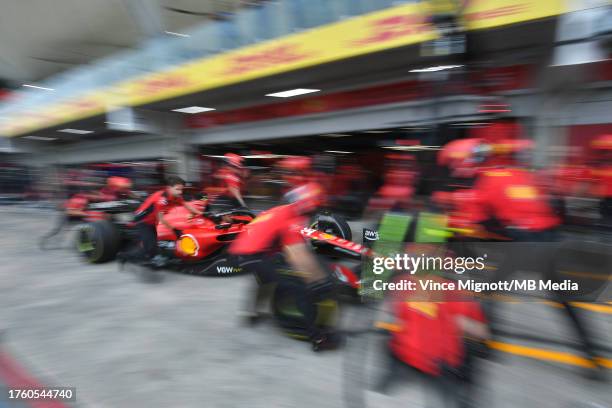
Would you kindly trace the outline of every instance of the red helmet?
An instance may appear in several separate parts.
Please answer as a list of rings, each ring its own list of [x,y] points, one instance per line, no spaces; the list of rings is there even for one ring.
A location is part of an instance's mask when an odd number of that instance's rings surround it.
[[[226,161],[228,165],[238,168],[242,168],[243,162],[244,161],[243,157],[237,154],[231,153],[226,153],[224,156]]]
[[[486,145],[482,139],[472,138],[465,139],[453,140],[444,146],[438,155],[438,164],[453,167],[463,164],[476,163],[478,154],[479,155],[487,150]]]
[[[123,177],[116,176],[112,176],[106,179],[107,187],[114,191],[126,191],[131,189],[132,183],[130,179]]]
[[[311,213],[321,206],[323,201],[323,188],[317,183],[311,182],[295,188],[286,193],[284,197],[285,201],[296,208],[299,213]]]
[[[444,146],[438,155],[438,164],[449,167],[455,175],[467,177],[472,176],[479,165],[485,161],[491,148],[488,144],[484,143],[482,139],[472,138],[455,140],[450,142]]]

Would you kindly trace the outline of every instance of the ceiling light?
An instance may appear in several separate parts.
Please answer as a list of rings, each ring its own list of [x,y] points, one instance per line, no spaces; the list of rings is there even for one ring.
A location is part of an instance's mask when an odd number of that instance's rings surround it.
[[[345,151],[328,150],[324,151],[327,153],[344,154],[351,154],[355,152]]]
[[[273,97],[279,97],[284,98],[296,96],[315,92],[320,92],[320,90],[318,89],[314,89],[296,88],[298,89],[289,90],[275,93],[267,94],[266,95],[266,96]]]
[[[29,136],[22,137],[25,139],[35,140],[44,141],[48,141],[57,140],[57,138],[50,137],[38,136],[31,135]]]
[[[78,129],[66,128],[67,129],[62,129],[57,131],[60,132],[75,134],[86,134],[93,133],[93,131],[89,130],[82,130]]]
[[[364,131],[363,133],[380,134],[384,133],[388,133],[392,131],[389,130],[372,130],[368,131]]]
[[[325,134],[320,136],[328,137],[332,137],[334,138],[341,137],[347,137],[352,135],[347,134],[343,134],[331,133],[329,134]]]
[[[396,150],[400,151],[404,151],[425,150],[437,150],[441,147],[439,146],[415,145],[413,146],[383,146],[384,149]]]
[[[25,87],[32,88],[49,91],[55,91],[53,90],[55,89],[46,87],[33,85],[29,84],[24,84],[21,86]]]
[[[182,37],[186,37],[187,38],[191,36],[187,34],[185,34],[179,33],[170,31],[165,31],[166,34],[171,35]]]
[[[105,121],[104,123],[109,125],[122,126],[132,126],[132,124],[128,123],[113,122]]]
[[[291,157],[287,155],[277,154],[255,154],[253,155],[246,155],[242,156],[243,158],[250,159],[269,159],[280,158]]]
[[[425,68],[415,69],[410,70],[409,72],[415,73],[426,72],[434,72],[451,69],[461,67],[464,65],[441,65],[439,66],[434,66]]]
[[[197,106],[192,106],[190,107],[189,107],[174,109],[172,111],[183,113],[193,114],[198,113],[217,110],[214,108],[203,107]]]

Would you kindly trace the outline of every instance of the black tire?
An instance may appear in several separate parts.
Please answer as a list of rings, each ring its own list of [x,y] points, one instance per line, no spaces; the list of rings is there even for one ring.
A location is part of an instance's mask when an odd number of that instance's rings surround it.
[[[77,232],[76,245],[78,250],[82,255],[86,259],[91,263],[102,263],[114,259],[117,253],[121,239],[119,230],[112,222],[105,220],[93,222],[83,225]]]
[[[307,326],[306,321],[302,313],[297,306],[296,299],[299,293],[306,290],[304,282],[299,279],[288,278],[286,279],[280,279],[274,291],[272,299],[272,312],[277,322],[290,336],[305,340],[308,340]],[[318,306],[317,325],[321,327],[328,328],[334,327],[337,313],[337,301],[329,299],[319,303]]]
[[[330,213],[319,213],[312,217],[310,224],[310,228],[320,230],[344,239],[349,241],[352,240],[352,232],[350,226],[344,218],[336,214]]]

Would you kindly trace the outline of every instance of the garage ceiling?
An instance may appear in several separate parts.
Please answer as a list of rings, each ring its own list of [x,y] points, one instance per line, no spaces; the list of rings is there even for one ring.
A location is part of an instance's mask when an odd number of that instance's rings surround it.
[[[135,47],[147,37],[154,34],[150,28],[165,36],[164,31],[179,32],[189,27],[212,19],[258,1],[231,0],[7,0],[3,0],[0,12],[0,80],[18,87],[21,83],[39,81],[50,76],[125,49]]]

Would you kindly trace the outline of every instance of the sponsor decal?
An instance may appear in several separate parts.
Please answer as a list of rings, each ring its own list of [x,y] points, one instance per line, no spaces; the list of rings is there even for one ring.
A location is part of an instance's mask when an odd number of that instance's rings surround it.
[[[318,231],[316,229],[308,228],[303,228],[300,232],[302,233],[300,234],[310,237]]]
[[[415,35],[430,31],[431,27],[428,23],[424,14],[419,15],[415,14],[405,14],[387,17],[373,21],[369,26],[369,32],[366,37],[358,40],[352,41],[352,45],[361,46],[381,43],[397,39],[398,38]]]
[[[375,241],[379,240],[379,233],[378,231],[364,228],[363,230],[363,234],[364,240],[371,241]]]
[[[242,268],[229,266],[217,266],[216,269],[218,273],[223,274],[229,274],[238,273],[242,271]]]
[[[167,75],[157,76],[153,78],[149,78],[138,81],[135,85],[138,89],[139,92],[147,94],[154,94],[168,90],[186,87],[190,85],[189,81],[185,77],[175,74],[165,74]]]
[[[516,199],[531,200],[536,198],[538,194],[536,189],[530,186],[511,186],[506,189],[506,193],[509,198]]]
[[[245,74],[254,71],[261,70],[282,64],[287,64],[313,57],[315,53],[299,52],[300,44],[294,44],[285,44],[264,50],[256,53],[237,56],[230,59],[227,64],[232,66],[221,74],[224,75],[234,75]]]
[[[519,14],[527,10],[528,8],[527,4],[516,4],[514,5],[510,5],[488,10],[477,12],[465,14],[464,17],[467,21],[482,20],[501,17]]]

